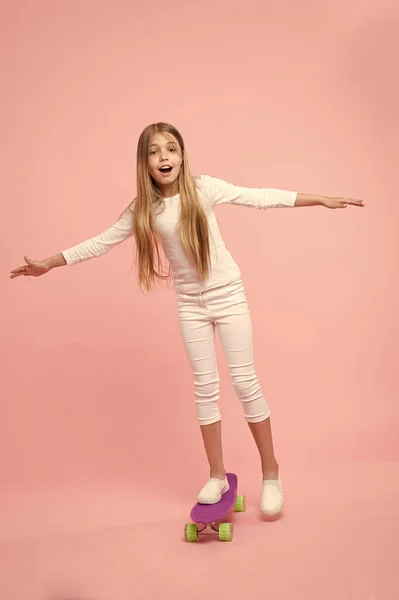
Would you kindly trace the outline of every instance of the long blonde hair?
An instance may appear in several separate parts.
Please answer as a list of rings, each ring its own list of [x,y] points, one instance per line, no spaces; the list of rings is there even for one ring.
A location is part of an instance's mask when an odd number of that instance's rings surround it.
[[[180,147],[176,150],[181,153],[182,163],[178,179],[179,192],[181,201],[180,206],[180,214],[177,229],[178,234],[188,257],[203,280],[208,276],[210,265],[210,256],[208,223],[204,208],[198,197],[194,179],[190,172],[187,155],[183,139],[178,130],[170,124],[161,122],[147,126],[140,135],[137,150],[137,196],[134,202],[133,227],[137,249],[136,256],[136,263],[138,271],[138,278],[140,286],[150,291],[154,288],[156,279],[171,281],[171,267],[168,262],[168,272],[163,274],[163,264],[158,241],[154,226],[154,219],[157,209],[163,204],[163,198],[160,190],[155,181],[149,173],[148,164],[149,151],[152,135],[159,132],[167,136],[174,135]]]

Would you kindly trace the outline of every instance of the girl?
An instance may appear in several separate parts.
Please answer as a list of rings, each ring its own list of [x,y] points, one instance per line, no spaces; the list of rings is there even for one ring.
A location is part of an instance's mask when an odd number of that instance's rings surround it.
[[[220,414],[218,409],[219,381],[214,342],[216,327],[223,346],[235,392],[242,404],[244,414],[260,454],[263,481],[260,505],[265,515],[276,515],[283,508],[283,491],[273,447],[269,408],[263,396],[254,368],[251,320],[240,271],[224,243],[220,233],[214,211],[215,205],[228,204],[255,207],[259,209],[321,205],[332,209],[363,205],[362,200],[313,196],[275,189],[255,189],[239,187],[207,175],[194,178],[190,172],[187,154],[182,136],[174,127],[164,122],[146,126],[139,139],[137,153],[137,196],[123,212],[116,223],[102,233],[42,261],[34,261],[25,257],[26,264],[13,270],[10,277],[43,275],[56,267],[70,265],[102,255],[134,234],[137,247],[138,284],[151,292],[157,279],[170,281],[172,276],[176,294],[181,336],[194,376],[194,393],[197,416],[210,469],[210,477],[198,494],[198,502],[208,504],[217,503],[228,489],[222,451]],[[160,246],[167,258],[168,272],[163,273]]]

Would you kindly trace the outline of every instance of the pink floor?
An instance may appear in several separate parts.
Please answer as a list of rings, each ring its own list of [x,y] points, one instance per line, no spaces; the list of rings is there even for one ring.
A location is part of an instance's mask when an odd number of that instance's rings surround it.
[[[284,469],[286,505],[283,517],[273,522],[264,522],[258,509],[259,480],[255,472],[240,473],[240,491],[247,496],[247,513],[233,514],[234,540],[229,544],[208,537],[197,544],[185,543],[182,535],[196,488],[195,477],[174,481],[161,476],[158,491],[148,482],[133,480],[76,480],[56,488],[10,489],[0,500],[1,537],[0,552],[0,580],[1,600],[124,600],[161,598],[180,599],[216,599],[227,593],[233,597],[262,598],[281,600],[397,600],[399,593],[398,575],[399,467],[394,463],[357,463],[303,465]]]

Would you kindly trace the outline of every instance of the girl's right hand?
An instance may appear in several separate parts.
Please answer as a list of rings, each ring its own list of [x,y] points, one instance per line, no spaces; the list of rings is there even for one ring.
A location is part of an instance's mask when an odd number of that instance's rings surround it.
[[[50,267],[48,265],[46,261],[34,261],[24,257],[26,264],[17,268],[12,270],[10,277],[12,279],[21,276],[29,276],[38,277],[50,271]]]

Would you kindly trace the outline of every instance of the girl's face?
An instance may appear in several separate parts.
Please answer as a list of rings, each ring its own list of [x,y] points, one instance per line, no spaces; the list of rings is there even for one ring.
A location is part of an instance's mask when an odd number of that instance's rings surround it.
[[[158,132],[153,135],[150,141],[148,160],[148,168],[151,176],[157,183],[160,189],[165,193],[169,194],[178,192],[178,178],[182,162],[182,154],[181,149],[175,137],[169,133],[167,138],[163,133]]]

